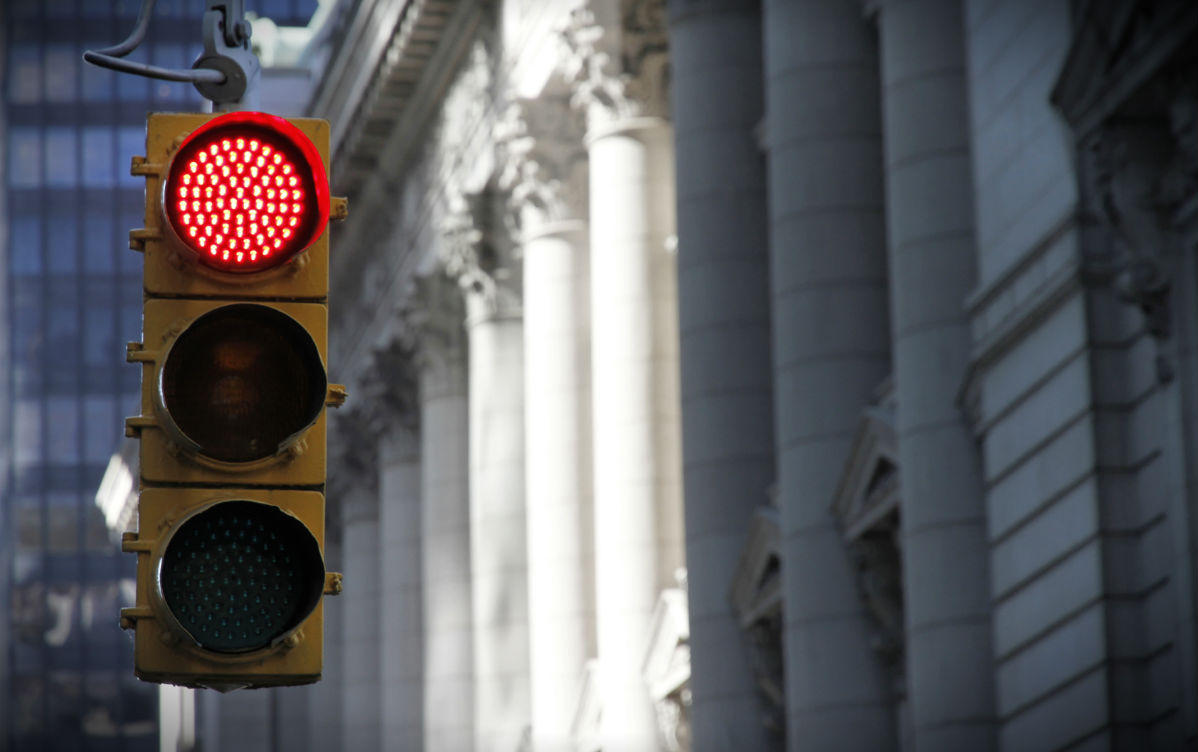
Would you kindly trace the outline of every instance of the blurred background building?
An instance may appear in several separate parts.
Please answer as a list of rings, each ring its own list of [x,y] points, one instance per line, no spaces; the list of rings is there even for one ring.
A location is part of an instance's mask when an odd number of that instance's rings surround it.
[[[351,386],[330,436],[328,567],[345,573],[345,592],[326,609],[325,678],[314,687],[194,695],[194,730],[200,747],[215,750],[941,750],[1186,749],[1198,744],[1198,464],[1198,5],[1114,0],[342,0],[310,8],[254,30],[288,97],[332,123],[334,193],[350,197],[350,218],[333,230],[330,376]],[[57,49],[56,3],[5,4],[9,379],[4,564],[11,594],[4,711],[37,734],[87,717],[89,691],[116,697],[104,712],[128,739],[153,736],[154,699],[132,681],[127,642],[115,632],[120,578],[130,576],[90,502],[137,384],[118,357],[120,338],[136,339],[137,259],[121,250],[140,198],[120,191],[125,158],[139,151],[144,109],[194,106],[101,71],[104,96],[70,77],[70,104],[13,76],[20,42],[35,38],[38,62]],[[85,285],[99,226],[113,238],[101,286]],[[69,652],[49,640],[69,631],[91,612],[98,635]],[[89,189],[87,157],[109,166],[104,190]],[[110,600],[84,608],[83,583],[102,581]],[[104,661],[108,684],[76,678],[88,660]],[[100,155],[85,145],[106,116],[113,122]],[[108,309],[111,348],[88,334]],[[59,171],[57,137],[83,158]],[[122,85],[138,90],[136,112],[121,104]],[[88,413],[103,384],[108,413]]]
[[[146,111],[199,109],[202,100],[191,86],[116,74],[82,62],[82,50],[116,43],[132,30],[140,3],[136,0],[6,0],[0,4],[0,62],[3,85],[0,221],[0,323],[0,594],[0,750],[153,750],[159,747],[159,690],[132,677],[132,640],[117,627],[118,608],[132,601],[134,558],[119,553],[119,533],[133,516],[116,501],[124,501],[118,453],[124,417],[137,412],[138,369],[123,363],[123,343],[140,339],[141,259],[128,249],[128,230],[142,225],[144,182],[129,175],[130,156],[144,152]],[[148,40],[134,56],[167,67],[188,67],[199,51],[199,20],[206,4],[201,0],[158,0]],[[317,0],[250,0],[247,7],[286,26],[303,26],[313,16]],[[102,511],[95,501],[110,460],[114,471],[100,496],[111,503]],[[293,100],[292,110],[301,109],[306,93]]]

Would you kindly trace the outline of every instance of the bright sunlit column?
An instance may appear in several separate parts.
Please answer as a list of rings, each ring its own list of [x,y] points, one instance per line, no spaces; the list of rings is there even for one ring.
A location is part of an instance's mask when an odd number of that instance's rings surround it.
[[[528,656],[527,560],[524,482],[523,330],[519,308],[502,305],[479,294],[467,295],[467,329],[469,342],[470,502],[471,558],[473,593],[475,673],[475,748],[477,752],[507,752],[517,747],[529,715]]]
[[[534,648],[530,654],[533,750],[551,752],[569,748],[569,734],[582,667],[593,651],[593,608],[591,527],[590,352],[586,223],[576,220],[539,222],[524,236],[525,328],[526,442],[530,639]]]
[[[575,12],[565,35],[575,90],[574,103],[586,112],[591,266],[592,388],[596,626],[601,703],[600,740],[606,750],[655,750],[659,744],[656,712],[642,675],[650,633],[650,622],[660,591],[676,585],[675,574],[684,562],[682,514],[681,447],[673,134],[667,117],[665,28],[625,28],[619,2],[597,2]],[[647,52],[633,59],[621,54],[626,35]]]
[[[655,749],[656,717],[641,674],[651,617],[660,589],[673,585],[673,574],[683,563],[677,309],[675,259],[669,242],[674,230],[672,130],[664,119],[643,116],[606,123],[588,133],[591,176],[591,204],[595,555],[598,653],[603,684],[601,735],[606,749]]]
[[[474,193],[451,192],[449,212],[444,223],[442,253],[447,273],[456,280],[465,298],[468,382],[470,575],[473,634],[474,699],[474,752],[509,752],[520,745],[529,723],[529,620],[527,592],[527,548],[525,507],[524,344],[520,265],[505,223],[498,215],[507,208],[497,192],[490,187]]]
[[[425,752],[455,752],[472,749],[474,721],[473,654],[469,512],[468,423],[464,313],[457,285],[438,273],[420,280],[414,311],[419,312],[415,324],[418,343],[420,419],[421,564],[423,575],[424,650],[423,737]]]

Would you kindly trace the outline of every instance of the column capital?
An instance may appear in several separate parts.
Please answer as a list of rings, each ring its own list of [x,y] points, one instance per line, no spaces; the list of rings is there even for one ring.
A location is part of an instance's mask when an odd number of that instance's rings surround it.
[[[536,99],[518,99],[508,103],[494,129],[499,164],[497,183],[508,194],[509,208],[517,219],[522,239],[531,233],[538,233],[546,223],[580,220],[587,215],[588,179],[586,152],[583,140],[585,129],[581,113],[570,106],[569,97],[564,94],[548,94]]]
[[[355,395],[351,394],[351,401],[331,415],[328,423],[329,445],[331,450],[328,457],[329,465],[326,487],[326,497],[330,503],[345,504],[344,500],[358,491],[374,492],[377,488],[378,472],[378,431],[371,424],[371,408],[364,394],[360,399],[354,400]]]
[[[590,130],[626,119],[651,117],[667,118],[669,109],[669,83],[666,8],[663,0],[618,0],[619,19],[600,19],[599,12],[588,3],[572,11],[568,22],[561,33],[563,52],[562,75],[574,88],[571,104],[586,111]]]
[[[346,405],[329,416],[328,427],[331,448],[329,481],[330,493],[343,494],[360,485],[372,489],[377,486],[378,446],[381,438],[397,425],[411,431],[417,427],[419,419],[416,378],[411,344],[402,337],[397,336],[371,350],[360,378],[350,389],[350,397]]]
[[[522,277],[517,248],[514,242],[516,220],[509,210],[508,191],[501,191],[493,180],[478,192],[449,195],[449,212],[441,227],[442,237],[441,260],[446,274],[457,281],[466,296],[469,319],[486,319],[520,317],[522,301]]]
[[[457,283],[442,270],[436,270],[430,273],[414,277],[397,306],[401,335],[409,343],[417,370],[445,374],[454,371],[464,374],[466,345],[464,332],[465,314],[462,293]]]
[[[396,335],[372,349],[359,388],[362,393],[362,402],[367,414],[360,416],[360,422],[375,433],[376,441],[394,425],[415,429],[419,421],[419,408],[417,398],[416,360],[413,342],[405,336],[401,326]]]

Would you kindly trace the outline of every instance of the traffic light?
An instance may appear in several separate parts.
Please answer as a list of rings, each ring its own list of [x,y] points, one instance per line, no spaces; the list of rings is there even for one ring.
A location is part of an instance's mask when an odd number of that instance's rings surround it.
[[[137,605],[121,610],[122,627],[135,629],[135,673],[144,680],[218,689],[300,684],[319,680],[322,661],[322,596],[340,591],[340,574],[326,572],[323,558],[326,456],[326,408],[345,401],[345,388],[327,381],[328,220],[345,217],[346,202],[328,195],[328,122],[315,119],[285,119],[255,111],[214,115],[152,113],[147,120],[146,156],[133,158],[132,172],[146,178],[145,227],[131,232],[131,247],[144,252],[143,341],[129,344],[128,359],[142,365],[141,414],[127,420],[127,434],[140,438],[139,532],[126,534],[122,550],[137,553]]]

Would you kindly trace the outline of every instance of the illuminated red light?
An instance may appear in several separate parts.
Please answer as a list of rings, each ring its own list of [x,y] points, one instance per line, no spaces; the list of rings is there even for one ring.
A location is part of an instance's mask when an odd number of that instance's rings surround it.
[[[180,147],[171,164],[163,193],[174,200],[164,202],[167,218],[179,240],[205,264],[224,271],[241,272],[257,271],[277,266],[304,250],[323,232],[328,218],[328,187],[323,165],[312,143],[298,129],[283,119],[261,113],[235,112],[215,118],[191,134]]]

